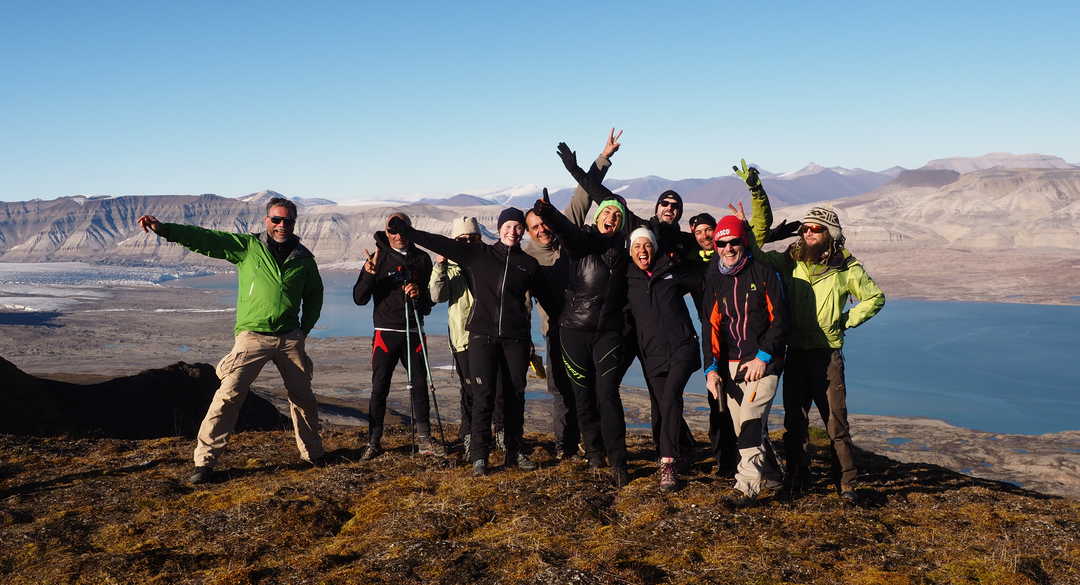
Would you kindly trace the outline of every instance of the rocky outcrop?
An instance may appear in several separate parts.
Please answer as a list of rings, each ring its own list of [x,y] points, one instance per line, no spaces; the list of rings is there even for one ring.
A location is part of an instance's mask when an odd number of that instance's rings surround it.
[[[174,436],[194,436],[219,384],[212,365],[179,362],[164,368],[147,370],[135,375],[87,385],[62,382],[36,377],[21,371],[12,363],[0,357],[0,379],[5,380],[0,396],[0,432],[22,435],[90,435],[134,439]],[[249,393],[240,414],[237,430],[276,430],[288,425],[288,421],[268,401]]]

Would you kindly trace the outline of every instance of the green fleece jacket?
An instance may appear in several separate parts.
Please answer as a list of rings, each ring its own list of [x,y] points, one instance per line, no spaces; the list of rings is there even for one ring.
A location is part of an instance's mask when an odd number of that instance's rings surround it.
[[[431,300],[436,303],[448,302],[448,316],[449,338],[451,351],[455,353],[465,351],[468,347],[468,340],[469,334],[466,327],[473,303],[473,297],[469,287],[468,277],[461,266],[449,259],[442,262],[433,264],[429,285]]]
[[[299,243],[280,267],[266,245],[267,234],[244,234],[223,232],[182,224],[162,223],[159,234],[167,240],[180,244],[193,251],[204,255],[229,261],[237,266],[237,298],[235,334],[245,331],[269,333],[285,333],[299,328],[307,335],[319,319],[323,300],[323,285],[314,257],[308,249]]]
[[[750,222],[756,244],[751,253],[777,270],[784,283],[793,327],[787,342],[791,348],[803,350],[809,349],[842,348],[845,330],[860,325],[878,313],[885,304],[885,295],[866,272],[860,262],[845,249],[842,256],[826,264],[820,264],[794,260],[788,252],[762,251],[759,247],[763,244],[771,222],[771,208],[766,194],[761,189],[760,196],[755,193],[752,199],[752,216]],[[858,303],[848,311],[844,310],[850,298],[854,298]]]

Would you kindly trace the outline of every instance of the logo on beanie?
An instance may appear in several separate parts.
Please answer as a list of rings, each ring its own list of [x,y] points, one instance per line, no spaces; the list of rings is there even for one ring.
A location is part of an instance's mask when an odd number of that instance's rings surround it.
[[[726,237],[731,235],[731,230],[728,228],[723,228],[714,234],[714,238]]]

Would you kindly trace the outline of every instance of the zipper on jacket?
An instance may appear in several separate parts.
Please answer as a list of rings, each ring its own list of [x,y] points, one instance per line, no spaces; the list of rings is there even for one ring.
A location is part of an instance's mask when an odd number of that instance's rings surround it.
[[[507,247],[506,260],[504,268],[504,273],[500,289],[500,297],[498,323],[498,335],[502,337],[502,324],[503,308],[505,296],[505,287],[508,271],[510,251],[510,247]]]

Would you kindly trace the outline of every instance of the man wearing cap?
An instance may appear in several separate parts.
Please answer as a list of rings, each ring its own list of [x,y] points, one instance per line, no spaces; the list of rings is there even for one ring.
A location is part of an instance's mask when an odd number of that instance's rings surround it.
[[[571,267],[569,256],[563,254],[560,240],[544,222],[531,208],[526,214],[526,221],[529,238],[522,247],[525,252],[536,259],[540,265],[543,279],[549,290],[549,295],[557,304],[552,314],[540,306],[541,330],[546,340],[546,355],[548,363],[547,385],[552,397],[551,403],[553,428],[556,439],[556,458],[560,460],[575,457],[581,437],[577,417],[573,387],[567,378],[560,352],[559,319],[563,303],[563,294],[569,284]],[[601,153],[590,168],[589,172],[597,175],[602,182],[611,165],[611,158],[620,147],[619,138],[623,133],[612,128]],[[592,203],[584,189],[578,184],[564,213],[575,226],[584,226],[587,222],[587,212]]]
[[[311,388],[313,365],[305,349],[306,337],[319,318],[323,301],[323,286],[314,257],[294,233],[297,209],[294,203],[284,198],[273,198],[266,204],[265,231],[258,234],[234,234],[187,225],[159,222],[154,216],[144,215],[137,220],[142,228],[205,255],[226,260],[236,265],[238,287],[234,347],[217,365],[216,372],[221,381],[199,429],[194,455],[195,469],[188,482],[199,485],[212,479],[214,465],[234,428],[251,384],[268,361],[273,361],[282,376],[288,396],[296,443],[302,459],[316,465],[322,465],[324,451],[319,434],[318,404]]]
[[[353,300],[358,305],[364,305],[373,300],[372,385],[368,417],[369,429],[367,444],[361,454],[361,460],[371,460],[383,452],[381,444],[387,400],[394,371],[399,361],[410,375],[411,411],[418,437],[418,452],[422,455],[442,454],[444,449],[431,438],[427,376],[422,354],[421,337],[424,316],[429,315],[432,305],[428,285],[432,268],[431,258],[401,234],[380,231],[375,233],[376,253],[368,257],[353,288]],[[411,224],[409,217],[400,211],[388,217]]]
[[[809,412],[812,403],[817,405],[832,445],[834,479],[844,503],[855,504],[859,498],[855,491],[857,474],[847,415],[843,347],[846,330],[859,326],[879,312],[885,303],[885,296],[860,263],[844,246],[845,241],[839,217],[833,208],[812,207],[803,218],[798,240],[782,252],[764,252],[760,257],[777,269],[784,282],[792,324],[783,390],[785,417],[786,486],[792,495],[805,489],[809,481],[807,453]],[[734,167],[737,174],[747,183],[752,195],[752,227],[755,240],[759,245],[766,241],[772,217],[769,201],[756,170],[746,166],[744,161],[742,168]],[[845,310],[850,296],[859,302],[849,310]]]
[[[525,216],[520,210],[512,207],[502,210],[497,221],[498,241],[489,245],[480,241],[466,242],[416,229],[400,218],[390,218],[386,232],[401,235],[423,247],[456,262],[468,271],[472,280],[474,300],[468,325],[469,336],[467,353],[474,394],[471,422],[470,455],[475,476],[485,475],[488,470],[488,457],[493,440],[491,427],[497,381],[501,375],[504,380],[504,420],[506,439],[505,467],[516,466],[524,470],[536,468],[522,450],[524,392],[531,342],[531,322],[525,299],[530,293],[546,306],[550,304],[537,261],[520,249],[520,242],[525,230]]]

